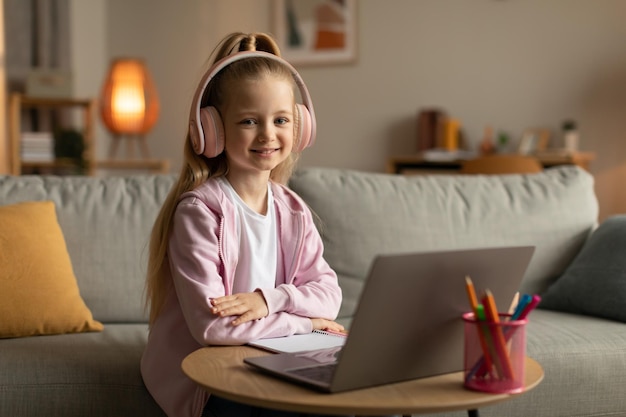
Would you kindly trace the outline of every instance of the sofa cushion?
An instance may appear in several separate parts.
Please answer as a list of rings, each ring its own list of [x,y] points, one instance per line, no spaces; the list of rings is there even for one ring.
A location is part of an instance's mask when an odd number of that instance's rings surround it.
[[[523,410],[523,415],[540,417],[565,416],[623,416],[626,409],[626,396],[623,395],[626,376],[624,369],[626,362],[626,324],[603,319],[560,312],[537,309],[530,314],[527,331],[527,354],[541,364],[544,370],[545,378],[538,387],[502,408]],[[499,413],[480,412],[482,417],[520,415],[519,411],[505,411],[501,409]]]
[[[62,232],[57,222],[54,204],[48,201],[41,202],[28,202],[0,207],[0,337],[15,337],[103,330],[102,324],[94,320],[90,311],[81,298]]]
[[[85,416],[94,417],[127,416],[165,416],[145,387],[140,372],[140,359],[148,336],[148,326],[144,324],[107,324],[102,332],[72,334],[1,340],[0,365],[0,416],[18,416],[22,417],[39,416]]]
[[[143,297],[150,231],[160,208],[175,179],[176,175],[148,175],[144,176],[118,177],[39,176],[0,177],[0,205],[33,200],[50,200],[55,203],[58,220],[64,235],[82,297],[96,319],[104,323],[123,322],[147,322],[147,312],[144,308]]]
[[[289,184],[308,204],[320,219],[320,229],[325,245],[325,257],[338,274],[344,295],[340,317],[351,316],[372,260],[376,254],[401,252],[517,245],[535,245],[536,250],[523,281],[521,291],[529,293],[541,293],[559,276],[578,252],[597,223],[598,207],[592,176],[584,170],[571,166],[546,169],[543,173],[524,175],[438,175],[404,176],[322,168],[309,168],[300,170],[294,174]]]
[[[607,218],[591,236],[581,251],[564,273],[543,295],[540,307],[549,309],[601,317],[626,322],[626,214]]]

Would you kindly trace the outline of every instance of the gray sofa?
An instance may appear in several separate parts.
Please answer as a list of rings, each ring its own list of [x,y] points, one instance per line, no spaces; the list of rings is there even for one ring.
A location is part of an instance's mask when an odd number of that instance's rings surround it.
[[[0,339],[0,416],[158,416],[163,414],[142,385],[138,363],[148,331],[142,300],[148,234],[158,209],[174,180],[173,175],[122,178],[50,177],[0,177],[0,207],[21,201],[53,200],[83,300],[105,329],[97,332]],[[325,256],[338,273],[345,296],[339,319],[348,325],[372,258],[376,253],[508,245],[534,245],[538,247],[524,279],[522,291],[543,294],[575,261],[597,225],[598,209],[591,176],[582,170],[567,167],[548,170],[541,174],[502,176],[436,176],[408,177],[330,169],[302,169],[294,175],[290,184],[316,212],[326,247]],[[539,309],[531,314],[528,332],[528,354],[543,364],[546,379],[534,390],[515,399],[481,410],[481,416],[626,416],[626,324],[620,321],[586,315]]]

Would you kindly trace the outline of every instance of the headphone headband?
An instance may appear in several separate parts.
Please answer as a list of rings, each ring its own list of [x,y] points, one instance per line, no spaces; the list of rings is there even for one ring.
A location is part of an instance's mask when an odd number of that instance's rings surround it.
[[[286,67],[290,72],[299,90],[304,105],[308,111],[310,118],[310,137],[306,143],[300,149],[310,146],[314,143],[316,135],[316,120],[313,105],[309,92],[300,75],[292,65],[278,56],[267,52],[259,51],[243,51],[229,55],[214,63],[202,78],[194,95],[190,111],[189,126],[189,134],[196,153],[201,154],[205,153],[205,148],[207,141],[202,124],[201,107],[201,101],[207,87],[211,81],[219,72],[232,63],[249,58],[260,57],[270,59],[280,63]]]

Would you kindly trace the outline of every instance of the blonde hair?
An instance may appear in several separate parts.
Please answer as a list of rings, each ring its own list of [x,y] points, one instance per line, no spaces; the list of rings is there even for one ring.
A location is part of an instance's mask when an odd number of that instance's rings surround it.
[[[150,238],[146,285],[146,308],[150,308],[149,322],[153,324],[160,312],[172,284],[164,273],[166,267],[168,242],[171,231],[173,216],[181,195],[196,188],[210,178],[226,175],[228,171],[228,163],[224,152],[213,158],[195,154],[187,131],[185,142],[183,166],[179,177],[167,196],[155,221]],[[293,82],[292,74],[286,66],[275,60],[259,57],[252,58],[237,61],[224,68],[212,78],[204,93],[201,103],[202,107],[210,105],[220,109],[228,95],[228,86],[233,82],[244,79],[256,79],[270,75]],[[248,34],[237,32],[227,36],[218,44],[212,64],[233,53],[244,51],[264,51],[280,56],[280,49],[270,35],[262,33],[252,33]],[[299,154],[292,152],[288,158],[272,170],[270,174],[271,180],[280,183],[286,183],[291,175]]]

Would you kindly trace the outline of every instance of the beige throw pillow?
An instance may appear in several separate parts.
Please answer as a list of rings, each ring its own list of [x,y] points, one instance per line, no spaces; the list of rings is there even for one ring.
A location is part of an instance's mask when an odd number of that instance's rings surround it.
[[[28,202],[0,207],[0,338],[22,337],[26,336],[99,331],[103,330],[103,325],[93,319],[92,314],[81,298],[63,235],[57,220],[54,203],[50,201]]]

